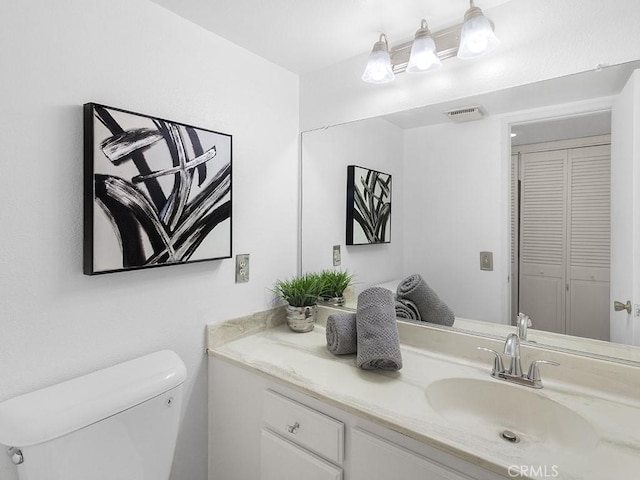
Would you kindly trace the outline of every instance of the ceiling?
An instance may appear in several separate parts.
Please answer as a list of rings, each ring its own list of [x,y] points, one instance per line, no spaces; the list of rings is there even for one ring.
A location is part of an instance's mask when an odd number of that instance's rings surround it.
[[[409,41],[419,27],[421,18],[426,18],[433,32],[462,22],[464,13],[469,7],[469,0],[404,0],[400,1],[380,0],[159,0],[152,1],[232,42],[294,73],[302,74],[318,70],[370,51],[380,33],[386,33],[391,45]],[[489,9],[514,0],[476,0],[476,4],[491,18]]]
[[[178,15],[294,73],[301,74],[309,73],[369,52],[381,32],[386,34],[392,47],[411,39],[422,18],[426,18],[433,32],[461,23],[470,0],[405,0],[393,2],[384,0],[151,0]],[[404,129],[448,122],[445,112],[451,109],[480,105],[487,116],[604,96],[618,94],[634,68],[640,67],[637,61],[605,69],[601,71],[591,71],[467,98],[412,109],[383,116],[389,121]],[[563,120],[563,125],[543,122],[535,125],[519,126],[519,135],[513,144],[555,140],[570,134],[577,136],[605,133],[610,126],[610,112],[605,112],[600,115]],[[474,0],[490,19],[491,9],[516,0]]]
[[[611,111],[602,111],[589,114],[532,123],[511,127],[511,133],[517,135],[511,139],[511,145],[515,146],[586,137],[611,134]]]
[[[416,108],[389,114],[381,117],[403,129],[407,129],[450,122],[445,113],[449,110],[475,106],[480,106],[485,115],[496,115],[525,110],[616,95],[620,93],[634,70],[640,68],[640,60],[574,74],[488,93]],[[583,136],[610,133],[603,130],[609,119],[605,116],[583,122],[577,119],[569,125],[572,131],[566,135]],[[536,141],[547,141],[558,140],[565,134],[554,128],[544,129],[548,138],[541,140],[542,130],[528,130],[528,136],[523,128],[518,141],[522,143],[532,143],[532,139]],[[580,134],[577,130],[583,130],[585,134]],[[559,138],[551,138],[554,134]]]

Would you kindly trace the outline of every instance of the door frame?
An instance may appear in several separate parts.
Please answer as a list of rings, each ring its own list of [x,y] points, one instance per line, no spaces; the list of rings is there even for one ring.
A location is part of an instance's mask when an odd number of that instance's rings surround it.
[[[502,251],[506,253],[501,258],[502,267],[507,274],[505,281],[501,308],[502,324],[515,325],[517,314],[517,305],[511,305],[512,288],[518,288],[514,284],[514,278],[511,271],[511,217],[510,213],[511,203],[510,199],[511,181],[511,158],[512,154],[511,137],[511,128],[526,124],[560,119],[611,111],[616,97],[609,96],[596,99],[592,99],[516,112],[505,114],[501,117],[502,147],[501,163],[502,167],[501,193],[502,203]]]
[[[518,146],[512,146],[512,156],[517,155],[516,163],[518,162],[516,168],[518,176],[518,182],[523,169],[521,163],[523,154],[540,153],[546,152],[565,151],[587,147],[593,147],[607,145],[611,145],[611,134],[606,134],[587,137],[583,137],[565,140],[547,142],[543,142]],[[522,273],[520,253],[521,249],[521,240],[520,232],[516,231],[517,249],[515,256],[515,272],[512,270],[510,275],[513,280],[511,287],[512,298],[519,302],[520,294],[520,282]],[[562,310],[564,331],[559,333],[567,333],[566,328],[566,323],[568,316],[568,304],[564,298],[563,302],[564,306]],[[520,195],[511,195],[511,191],[509,199],[513,198],[518,202],[517,207],[517,215],[518,221],[521,217],[520,207],[521,209]],[[566,285],[569,280],[566,276],[569,273],[565,270],[567,266],[565,261],[563,268],[563,292],[567,291]],[[511,315],[514,320],[517,316],[519,308],[519,304],[515,305],[511,304]],[[511,240],[510,245],[516,244]]]

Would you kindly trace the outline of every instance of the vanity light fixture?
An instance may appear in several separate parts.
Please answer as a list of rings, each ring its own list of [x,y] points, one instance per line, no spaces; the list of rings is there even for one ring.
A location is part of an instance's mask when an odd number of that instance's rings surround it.
[[[393,81],[395,77],[392,67],[390,58],[388,42],[385,34],[381,34],[378,42],[375,43],[369,58],[365,71],[362,76],[362,80],[369,83],[380,84],[387,83]]]
[[[474,0],[470,0],[470,8],[465,12],[464,22],[461,33],[460,44],[457,57],[461,59],[469,59],[478,57],[486,54],[492,51],[499,45],[499,41],[494,32],[493,24],[484,16],[481,9],[475,6]]]
[[[465,12],[464,23],[431,34],[426,20],[422,19],[420,28],[416,31],[414,40],[401,44],[390,49],[386,35],[383,33],[373,47],[362,80],[369,83],[379,84],[388,83],[395,79],[395,74],[406,71],[410,73],[423,72],[435,70],[441,67],[441,60],[456,56],[462,59],[474,58],[488,53],[497,47],[499,42],[494,32],[493,25],[483,14],[481,9],[475,6],[474,0],[470,0],[470,8]]]
[[[410,58],[406,70],[409,73],[417,73],[435,70],[441,67],[442,64],[438,56],[435,43],[428,28],[426,20],[422,19],[420,28],[416,31],[414,40],[411,47]]]

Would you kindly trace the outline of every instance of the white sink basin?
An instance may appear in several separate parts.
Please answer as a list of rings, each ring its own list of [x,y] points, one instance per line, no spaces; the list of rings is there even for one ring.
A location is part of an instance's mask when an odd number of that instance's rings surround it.
[[[449,421],[467,427],[470,434],[492,439],[500,438],[505,430],[514,433],[521,444],[542,443],[547,444],[551,443],[563,449],[585,452],[595,448],[598,442],[598,435],[588,421],[570,409],[536,391],[495,380],[483,380],[463,378],[452,378],[439,380],[429,385],[426,390],[427,401],[435,411]]]

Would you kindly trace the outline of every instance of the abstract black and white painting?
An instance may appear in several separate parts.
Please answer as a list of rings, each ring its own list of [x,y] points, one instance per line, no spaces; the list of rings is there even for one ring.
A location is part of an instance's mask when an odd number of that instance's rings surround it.
[[[231,185],[232,139],[230,135],[93,103],[84,104],[85,156],[84,193],[84,273],[90,275],[231,257]]]
[[[351,245],[390,243],[391,231],[391,175],[362,167],[351,165],[347,167],[347,187],[346,244]]]

